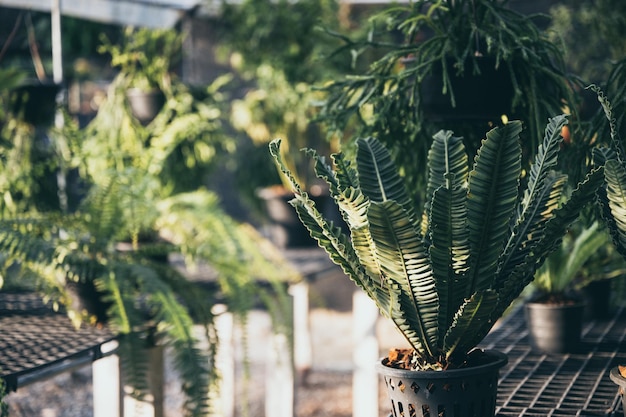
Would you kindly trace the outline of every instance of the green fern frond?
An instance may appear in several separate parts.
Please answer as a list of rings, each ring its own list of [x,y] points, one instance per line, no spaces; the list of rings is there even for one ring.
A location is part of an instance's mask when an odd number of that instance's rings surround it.
[[[619,253],[626,258],[626,210],[624,210],[626,199],[626,165],[614,159],[607,161],[605,168],[606,189],[604,192],[605,197],[603,198],[605,210],[604,211],[604,218],[607,225],[614,244]]]
[[[447,329],[450,325],[456,312],[463,302],[468,289],[467,273],[469,257],[470,256],[466,218],[466,189],[454,178],[450,189],[441,185],[434,193],[431,202],[428,228],[431,232],[431,243],[429,251],[439,299],[439,329]]]
[[[461,305],[456,314],[443,339],[443,351],[446,352],[446,357],[449,361],[454,362],[453,358],[456,356],[463,358],[465,354],[479,343],[485,337],[491,326],[492,315],[498,304],[498,295],[496,291],[488,290],[487,291],[475,293]]]
[[[389,151],[378,141],[372,138],[357,140],[357,170],[359,178],[360,190],[373,202],[382,202],[390,200],[396,201],[406,211],[408,218],[413,221],[416,217],[412,201],[410,200],[404,184],[391,158]]]
[[[521,149],[518,138],[522,128],[521,122],[513,121],[503,127],[489,132],[475,159],[473,170],[469,174],[467,209],[471,263],[468,278],[470,282],[466,298],[478,291],[484,291],[492,286],[499,256],[508,238],[509,222],[513,215],[518,197],[518,187],[521,170]]]
[[[499,262],[495,288],[500,288],[503,282],[508,281],[508,277],[512,270],[534,251],[536,246],[543,237],[545,223],[551,218],[552,214],[562,202],[562,194],[566,187],[567,176],[551,172],[543,181],[541,189],[535,189],[530,204],[526,207],[522,216],[518,218],[518,223],[514,226]]]
[[[423,245],[419,234],[414,228],[407,214],[395,200],[388,200],[380,203],[372,203],[368,211],[368,216],[372,238],[377,258],[380,259],[381,270],[385,281],[391,283],[399,288],[399,311],[391,311],[391,316],[394,321],[399,317],[408,322],[417,335],[411,335],[407,329],[405,333],[415,350],[431,362],[436,357],[438,333],[437,319],[438,315],[438,300],[435,289],[435,281],[432,275],[432,271],[427,252]],[[396,262],[399,258],[404,262]]]

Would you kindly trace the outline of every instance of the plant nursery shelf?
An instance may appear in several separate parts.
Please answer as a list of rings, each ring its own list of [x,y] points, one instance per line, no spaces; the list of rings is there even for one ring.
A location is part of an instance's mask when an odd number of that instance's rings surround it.
[[[587,321],[584,327],[581,346],[574,353],[551,355],[538,353],[531,350],[522,307],[515,309],[502,325],[491,332],[480,347],[498,350],[507,354],[509,359],[508,364],[500,370],[500,379],[497,403],[497,417],[600,416],[623,416],[617,387],[609,378],[610,369],[620,364],[626,364],[626,311],[623,307],[616,310],[609,319]]]
[[[55,312],[44,305],[37,294],[29,292],[4,292],[0,293],[0,377],[4,379],[9,391],[14,391],[23,386],[91,363],[115,351],[117,344],[115,335],[107,330],[84,325],[77,330],[65,314]]]

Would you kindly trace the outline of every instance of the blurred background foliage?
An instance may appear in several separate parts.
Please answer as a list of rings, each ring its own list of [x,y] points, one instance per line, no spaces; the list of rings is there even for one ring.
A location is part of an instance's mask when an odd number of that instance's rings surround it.
[[[13,110],[15,88],[32,79],[51,79],[50,15],[25,11],[0,16],[5,40],[13,33],[12,42],[0,46],[0,159],[4,174],[0,179],[2,215],[79,210],[81,199],[93,184],[105,186],[110,169],[118,169],[126,184],[136,184],[135,197],[146,213],[139,228],[167,230],[181,251],[209,258],[212,248],[224,247],[214,252],[232,272],[221,289],[234,300],[233,308],[243,312],[252,305],[248,296],[255,290],[241,279],[263,272],[268,279],[282,260],[258,252],[248,228],[233,233],[234,244],[226,245],[219,235],[189,226],[185,216],[201,219],[203,213],[186,199],[172,200],[171,196],[192,197],[216,214],[205,223],[227,235],[235,228],[230,215],[262,227],[265,220],[256,191],[263,187],[282,183],[267,149],[268,140],[282,136],[285,156],[305,184],[315,181],[299,150],[303,147],[323,149],[325,154],[350,147],[358,134],[380,134],[372,120],[378,109],[365,102],[358,104],[357,118],[343,123],[339,132],[333,129],[333,121],[319,122],[321,111],[328,103],[328,86],[339,80],[356,78],[381,64],[381,59],[392,49],[404,54],[406,35],[416,34],[401,21],[406,10],[393,5],[350,4],[331,0],[245,0],[236,4],[223,4],[215,25],[216,64],[225,65],[228,75],[199,86],[186,85],[179,61],[168,63],[168,73],[158,81],[166,96],[165,106],[153,121],[145,127],[130,116],[122,91],[124,69],[110,55],[126,53],[124,39],[133,29],[62,17],[65,85],[76,82],[93,89],[88,103],[79,102],[77,113],[65,112],[66,122],[60,129],[47,130],[24,124]],[[615,114],[623,118],[626,83],[626,3],[622,0],[560,0],[537,21],[550,22],[540,36],[559,46],[568,77],[578,80],[577,89],[591,82],[601,85],[614,100]],[[406,156],[404,173],[422,168],[414,153],[429,148],[423,137],[407,146],[402,138],[416,126],[406,124],[411,110],[400,101],[386,110],[398,129],[386,131],[393,153]],[[606,121],[592,98],[582,106],[588,125],[584,144],[592,146],[606,138]],[[246,215],[231,213],[223,200],[236,194],[245,207]],[[411,63],[395,60],[389,71],[396,74]],[[214,188],[215,178],[228,179],[234,187]],[[285,279],[293,279],[292,271],[281,267]],[[623,280],[612,280],[615,286],[626,288]],[[384,100],[387,88],[374,92]],[[585,156],[588,148],[571,148]],[[445,10],[446,1],[431,2]],[[249,258],[231,255],[238,250]],[[588,265],[588,274],[599,269]],[[58,199],[65,189],[67,200]],[[596,261],[605,268],[604,258]]]

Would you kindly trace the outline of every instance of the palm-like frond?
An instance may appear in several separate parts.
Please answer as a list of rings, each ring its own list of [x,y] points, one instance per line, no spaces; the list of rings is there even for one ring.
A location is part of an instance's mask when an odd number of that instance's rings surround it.
[[[439,327],[443,329],[448,328],[452,322],[459,306],[463,303],[468,287],[467,275],[469,256],[469,246],[466,220],[466,189],[458,184],[451,189],[441,187],[433,194],[429,228],[432,240],[429,251],[439,299]]]
[[[534,243],[534,249],[526,256],[524,260],[514,266],[511,273],[500,278],[502,285],[500,292],[500,300],[498,308],[494,313],[496,317],[500,316],[510,304],[533,279],[535,273],[550,253],[554,251],[560,243],[568,228],[576,219],[585,205],[594,200],[596,191],[602,186],[604,167],[597,167],[588,172],[585,177],[561,206],[553,210],[549,219],[537,230],[541,232],[538,242]]]
[[[534,248],[543,237],[545,223],[551,218],[552,214],[562,201],[562,194],[567,181],[567,176],[551,172],[545,179],[540,189],[536,189],[530,206],[525,210],[524,215],[518,218],[518,223],[514,226],[499,262],[498,273],[496,279],[496,289],[501,286],[502,281],[507,281],[508,274],[529,255],[533,252]]]
[[[408,195],[404,184],[391,158],[389,151],[379,142],[372,138],[358,140],[357,170],[361,189],[364,195],[374,202],[382,202],[390,200],[396,201],[406,211],[409,218],[414,222],[415,216],[413,204]]]
[[[462,303],[467,291],[466,276],[469,258],[469,246],[467,224],[467,194],[468,158],[460,137],[454,137],[451,131],[442,131],[434,136],[433,144],[429,153],[429,160],[439,162],[429,164],[428,194],[422,218],[430,221],[422,225],[425,240],[430,242],[429,250],[439,298],[439,327],[444,330],[451,324],[458,308]]]
[[[396,321],[396,317],[401,317],[402,322],[408,322],[407,328],[400,327],[405,335],[418,352],[423,352],[427,361],[432,361],[436,356],[436,346],[438,338],[438,299],[431,267],[427,252],[411,220],[401,206],[392,199],[383,202],[370,204],[368,216],[373,243],[376,255],[379,260],[384,280],[400,287],[399,311],[391,311],[392,320]]]
[[[605,166],[606,191],[605,192],[608,212],[605,218],[610,233],[617,250],[626,258],[626,166],[617,160],[608,160]]]
[[[495,129],[489,132],[478,153],[472,170],[469,175],[467,210],[471,261],[468,274],[469,288],[466,297],[470,296],[477,291],[484,291],[492,286],[497,266],[497,262],[508,236],[510,219],[515,211],[515,205],[518,199],[518,186],[521,173],[521,147],[519,143],[519,136],[522,127],[520,121],[513,121],[499,129]]]
[[[550,171],[556,168],[559,148],[563,141],[561,134],[561,130],[567,123],[567,119],[565,115],[560,115],[550,119],[545,131],[543,140],[538,149],[537,154],[532,163],[530,168],[528,182],[524,194],[522,203],[520,206],[521,211],[518,215],[518,218],[523,218],[531,206],[535,196],[539,193],[545,179]]]
[[[506,280],[515,265],[521,263],[528,254],[532,252],[534,245],[543,237],[543,226],[560,203],[562,192],[567,180],[567,176],[553,172],[556,165],[559,148],[562,142],[561,129],[568,120],[563,116],[557,116],[550,119],[546,127],[543,141],[531,166],[528,180],[522,199],[512,223],[513,230],[510,234],[499,262],[496,288],[501,288],[501,280]]]
[[[498,303],[498,294],[492,290],[475,293],[460,306],[443,340],[443,351],[446,352],[446,359],[450,360],[456,355],[463,356],[483,339],[488,331],[493,313]]]
[[[439,187],[444,186],[449,189],[453,188],[448,184],[453,178],[459,181],[466,181],[469,168],[468,163],[468,157],[463,144],[462,137],[454,137],[452,131],[440,131],[433,136],[433,142],[429,151],[429,160],[434,161],[440,161],[436,164],[429,164],[428,180],[426,193],[425,212],[428,213],[428,207],[434,193]]]
[[[601,213],[617,251],[626,259],[626,154],[619,133],[618,125],[613,113],[613,108],[609,100],[599,88],[595,87],[593,89],[597,94],[609,125],[611,142],[611,148],[598,151],[594,156],[600,156],[600,159],[605,161],[605,176],[606,186],[598,191],[597,195],[599,204],[601,208]]]
[[[333,229],[316,208],[314,203],[302,189],[294,177],[283,162],[279,149],[281,141],[278,139],[271,142],[269,146],[270,152],[274,158],[278,167],[283,173],[292,185],[296,198],[291,201],[300,219],[313,238],[317,240],[320,246],[326,250],[332,260],[341,267],[346,274],[377,303],[382,313],[389,316],[392,307],[391,292],[389,288],[380,285],[380,276],[372,277],[366,271],[366,267],[360,262],[354,247],[359,241],[351,241],[338,227]],[[363,246],[368,246],[368,242],[361,242]]]

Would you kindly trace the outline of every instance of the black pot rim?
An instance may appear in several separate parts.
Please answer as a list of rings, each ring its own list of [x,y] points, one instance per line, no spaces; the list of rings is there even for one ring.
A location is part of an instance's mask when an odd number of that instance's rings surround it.
[[[508,363],[508,356],[500,351],[492,350],[484,350],[485,354],[492,357],[492,361],[485,364],[463,368],[438,371],[434,370],[412,370],[393,368],[383,364],[385,358],[381,358],[376,364],[377,371],[381,374],[390,376],[408,378],[421,378],[436,379],[455,378],[475,374],[486,373],[502,367]]]

